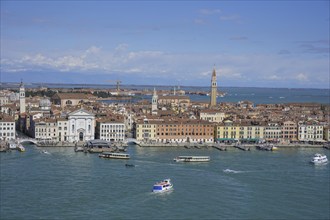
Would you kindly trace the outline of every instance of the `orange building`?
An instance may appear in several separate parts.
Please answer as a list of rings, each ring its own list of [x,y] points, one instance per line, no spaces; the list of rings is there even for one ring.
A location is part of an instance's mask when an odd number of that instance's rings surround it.
[[[214,142],[214,125],[211,123],[206,121],[200,120],[176,119],[172,119],[168,120],[164,120],[164,122],[160,124],[156,127],[156,136],[158,142],[168,142],[172,143],[179,142],[177,143],[185,142],[189,142],[194,143],[201,142],[210,143]]]
[[[134,137],[139,141],[148,141],[162,143],[182,143],[186,142],[195,143],[203,142],[206,143],[210,143],[214,142],[214,125],[207,121],[176,118],[151,118],[147,119],[137,120],[134,124]]]

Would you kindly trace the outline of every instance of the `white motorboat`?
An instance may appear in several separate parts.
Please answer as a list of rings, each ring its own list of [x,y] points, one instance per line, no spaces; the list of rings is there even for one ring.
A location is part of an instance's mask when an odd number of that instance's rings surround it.
[[[317,153],[318,154],[315,154],[311,161],[311,163],[316,164],[324,164],[328,162],[328,160],[326,156],[326,155],[321,154]]]
[[[48,151],[44,150],[40,151],[45,154],[50,154]]]
[[[20,144],[17,146],[17,150],[21,152],[25,152],[25,147],[24,149],[23,145]]]
[[[169,191],[173,189],[173,184],[172,184],[170,179],[164,179],[163,181],[155,183],[153,187],[153,192],[164,192]]]

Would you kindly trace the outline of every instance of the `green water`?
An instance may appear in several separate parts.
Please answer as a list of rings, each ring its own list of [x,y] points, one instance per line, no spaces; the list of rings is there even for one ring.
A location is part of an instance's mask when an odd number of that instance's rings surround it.
[[[0,200],[0,219],[330,219],[330,176],[329,165],[315,166],[309,163],[314,153],[324,153],[330,158],[329,150],[321,149],[281,149],[277,152],[253,151],[247,152],[234,149],[224,152],[213,149],[153,148],[129,147],[128,153],[132,156],[130,161],[105,159],[99,158],[97,154],[74,153],[73,148],[47,148],[48,154],[42,153],[40,148],[33,146],[27,146],[26,152],[22,153],[15,151],[0,154],[1,161]],[[211,157],[211,161],[207,163],[173,163],[173,158],[180,155],[206,155]],[[171,178],[175,189],[169,193],[155,194],[151,192],[154,183],[165,178]],[[126,163],[134,164],[136,167],[125,167]]]

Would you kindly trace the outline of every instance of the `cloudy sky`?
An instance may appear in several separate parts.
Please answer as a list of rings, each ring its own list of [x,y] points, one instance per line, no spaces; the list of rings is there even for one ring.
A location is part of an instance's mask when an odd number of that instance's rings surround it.
[[[121,80],[123,84],[209,86],[213,67],[217,72],[219,86],[258,87],[323,88],[329,88],[329,1],[289,1],[282,1],[156,1],[23,1],[1,1],[1,82],[15,82],[20,81],[31,82],[82,83],[108,84],[107,80]]]

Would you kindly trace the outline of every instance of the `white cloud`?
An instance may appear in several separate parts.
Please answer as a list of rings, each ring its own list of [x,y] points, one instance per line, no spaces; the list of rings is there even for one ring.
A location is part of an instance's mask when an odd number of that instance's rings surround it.
[[[241,19],[239,15],[235,14],[231,14],[233,15],[224,15],[220,16],[220,20],[223,21],[239,21]]]
[[[273,80],[281,80],[282,78],[274,74],[274,75],[269,76],[268,79]]]
[[[285,56],[274,54],[242,54],[238,55],[215,53],[196,53],[192,54],[184,53],[167,53],[163,51],[131,51],[128,45],[124,44],[120,44],[112,50],[105,50],[100,47],[92,46],[82,51],[77,51],[63,52],[63,54],[52,55],[39,53],[35,54],[27,54],[21,57],[15,59],[6,57],[1,58],[1,70],[5,72],[46,71],[48,70],[66,72],[73,71],[78,73],[93,74],[96,72],[99,74],[110,74],[114,73],[128,75],[133,79],[134,77],[139,78],[170,79],[183,82],[183,84],[192,85],[208,85],[212,73],[213,65],[215,63],[218,79],[222,85],[261,86],[267,86],[302,85],[318,87],[318,85],[325,86],[329,78],[329,60],[325,57],[319,57],[309,58],[289,55]],[[315,75],[312,83],[308,80],[311,73]]]
[[[296,77],[297,80],[300,81],[308,81],[308,76],[304,73],[299,73]]]
[[[210,15],[217,14],[221,13],[221,10],[219,9],[201,9],[199,12],[200,14],[205,15]]]

